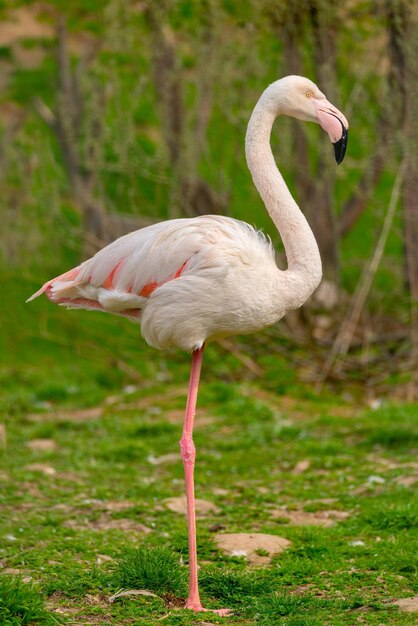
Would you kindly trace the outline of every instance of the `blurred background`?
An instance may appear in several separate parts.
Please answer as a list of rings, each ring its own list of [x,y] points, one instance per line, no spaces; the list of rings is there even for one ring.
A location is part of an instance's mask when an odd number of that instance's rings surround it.
[[[285,74],[301,74],[311,77],[351,122],[347,159],[337,168],[329,140],[318,126],[287,119],[277,120],[271,141],[280,169],[317,236],[324,266],[324,282],[308,304],[273,327],[254,337],[225,340],[207,351],[206,376],[226,380],[261,379],[277,393],[311,394],[332,392],[377,403],[384,395],[413,401],[417,394],[418,324],[418,229],[417,186],[418,66],[417,5],[409,0],[352,0],[342,3],[325,0],[163,0],[159,1],[85,0],[38,2],[0,1],[0,178],[2,316],[1,363],[3,386],[14,391],[7,399],[16,409],[33,401],[33,388],[40,403],[77,394],[82,387],[88,403],[125,384],[146,385],[148,380],[187,380],[188,355],[151,352],[140,337],[136,326],[115,317],[85,312],[66,312],[44,300],[25,305],[26,298],[49,278],[60,274],[120,235],[159,220],[217,212],[250,222],[272,236],[281,268],[286,266],[282,245],[252,183],[244,158],[244,136],[249,115],[264,87]]]

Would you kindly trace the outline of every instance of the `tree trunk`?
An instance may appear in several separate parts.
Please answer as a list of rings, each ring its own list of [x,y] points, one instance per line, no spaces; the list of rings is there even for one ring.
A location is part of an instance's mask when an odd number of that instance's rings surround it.
[[[329,159],[325,152],[325,138],[321,137],[321,142],[324,150],[320,151],[319,158],[315,203],[312,207],[312,226],[320,248],[323,265],[324,279],[334,285],[337,291],[339,284],[339,245],[334,205],[335,168],[333,163],[331,169]],[[336,72],[335,68],[336,48],[336,17],[334,3],[321,0],[309,0],[310,20],[314,43],[314,56],[317,75],[317,81],[332,102],[336,100]]]
[[[398,94],[393,103],[393,115],[395,122],[401,130],[400,140],[406,171],[403,188],[404,245],[405,253],[406,280],[411,296],[411,359],[416,362],[418,355],[418,201],[417,197],[418,181],[418,160],[416,147],[418,138],[418,83],[418,27],[412,16],[413,3],[409,0],[387,0],[385,7],[389,41],[389,56],[391,64],[389,78],[391,93]]]

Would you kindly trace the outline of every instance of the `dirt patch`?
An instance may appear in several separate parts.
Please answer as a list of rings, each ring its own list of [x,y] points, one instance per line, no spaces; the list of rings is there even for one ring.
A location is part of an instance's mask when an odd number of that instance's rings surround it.
[[[136,505],[130,501],[113,501],[91,500],[86,500],[85,505],[96,510],[100,510],[112,512],[118,512],[133,508]]]
[[[221,496],[225,496],[230,494],[230,491],[223,488],[215,487],[212,490],[213,494],[216,495]]]
[[[0,23],[0,47],[12,47],[14,59],[20,67],[31,68],[39,66],[46,55],[51,54],[50,48],[42,43],[47,42],[56,37],[55,27],[44,20],[47,5],[33,5],[9,10]],[[76,54],[82,54],[92,45],[93,37],[90,33],[69,33],[68,42],[70,51]],[[24,45],[25,40],[38,41],[40,45],[28,47]]]
[[[215,542],[218,548],[230,556],[245,556],[249,564],[256,565],[264,565],[270,563],[273,557],[288,548],[292,544],[289,540],[285,538],[262,533],[237,533],[235,534],[219,534],[215,536]]]
[[[47,476],[52,476],[57,474],[56,469],[51,466],[45,464],[39,463],[35,463],[27,465],[23,468],[27,471],[34,472],[38,472],[42,473]]]
[[[410,613],[417,612],[418,612],[418,596],[413,597],[400,599],[392,603],[395,605],[398,606],[401,611]]]
[[[57,450],[58,446],[56,442],[51,439],[33,439],[26,444],[29,449],[33,451],[46,452],[52,452]]]
[[[113,519],[104,514],[95,520],[88,520],[72,519],[64,521],[64,526],[74,530],[87,530],[85,529],[96,531],[119,530],[125,532],[130,532],[146,534],[150,533],[152,531],[143,524],[131,519]]]
[[[412,470],[418,470],[418,462],[413,462],[415,461],[401,463],[379,456],[375,454],[370,454],[365,458],[371,463],[376,464],[380,466],[379,471],[384,471],[383,467],[387,470],[392,470],[404,468],[408,468]]]
[[[299,461],[295,466],[292,471],[293,474],[297,475],[301,474],[310,468],[311,464],[311,463],[308,459],[304,459],[304,460]]]
[[[43,423],[48,421],[59,422],[83,422],[98,419],[103,415],[104,409],[103,407],[94,407],[92,408],[79,410],[52,412],[30,414],[25,418],[29,421],[37,423]]]
[[[0,25],[0,46],[9,46],[13,44],[17,41],[23,39],[51,38],[54,34],[54,30],[51,25],[38,21],[39,11],[34,7],[21,7],[8,13],[8,19],[3,19]]]
[[[164,411],[161,411],[161,416],[167,421],[171,423],[176,424],[183,425],[185,413],[183,408],[180,409],[176,409]],[[198,409],[195,419],[195,423],[196,427],[210,425],[216,422],[216,418],[207,414],[204,409]]]
[[[204,517],[208,515],[219,513],[219,509],[214,503],[201,499],[195,499],[196,515],[198,517]],[[170,510],[183,515],[187,515],[187,501],[186,496],[181,496],[179,497],[170,498],[164,501],[164,505]]]
[[[80,478],[76,473],[67,471],[59,472],[53,467],[47,464],[43,463],[32,463],[24,466],[24,470],[31,472],[38,472],[50,477],[54,476],[57,479],[75,483],[82,484]],[[32,485],[27,492],[33,495],[40,495],[32,489],[33,485],[30,483],[20,483],[20,487],[26,487],[26,485]]]
[[[335,504],[333,503],[337,502],[337,498],[333,498],[332,497],[328,498],[322,498],[310,500],[305,503],[307,504]]]
[[[33,498],[41,499],[45,499],[45,494],[41,492],[37,483],[28,481],[19,481],[19,487],[17,493],[20,495],[29,495]]]
[[[150,456],[147,458],[148,462],[152,464],[153,465],[160,465],[170,463],[180,462],[181,460],[180,453],[178,452],[176,453],[169,453],[162,455],[159,457]]]
[[[412,487],[416,484],[418,480],[418,476],[398,476],[395,480],[396,484],[405,487]]]
[[[6,425],[2,423],[0,423],[0,446],[4,448],[8,447],[7,446],[7,440]]]
[[[114,562],[115,559],[109,555],[103,554],[98,554],[96,557],[96,564],[98,565],[102,565],[103,563],[110,562]]]
[[[80,505],[73,505],[65,502],[56,504],[52,508],[73,517],[80,518],[78,517],[88,515],[88,511],[94,510],[95,511],[102,511],[108,513],[125,511],[134,507],[134,503],[127,501],[106,501],[85,499]]]
[[[184,414],[184,409],[175,409],[171,410],[163,411],[163,415],[164,419],[171,423],[176,424],[182,424],[184,420],[185,412]]]
[[[119,400],[125,400],[127,396],[110,396],[110,402],[108,398],[105,403],[116,404],[118,410],[133,410],[140,409],[147,410],[158,413],[165,413],[165,409],[161,407],[160,403],[161,401],[161,396],[149,395],[131,402],[121,402],[119,405]],[[171,389],[167,389],[164,394],[164,402],[168,402],[176,398],[180,397],[184,398],[184,405],[187,397],[187,386],[176,386]],[[184,418],[184,408],[181,412]]]
[[[350,514],[348,512],[337,510],[325,510],[313,512],[307,512],[303,510],[286,510],[280,509],[278,510],[272,511],[271,516],[276,519],[286,519],[291,525],[304,526],[311,525],[315,526],[328,527],[332,526],[337,522],[348,518]]]

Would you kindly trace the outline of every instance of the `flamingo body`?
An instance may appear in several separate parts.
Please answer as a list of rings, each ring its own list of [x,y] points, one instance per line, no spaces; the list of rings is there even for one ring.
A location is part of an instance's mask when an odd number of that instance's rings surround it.
[[[120,238],[77,267],[45,284],[32,298],[44,293],[54,302],[72,308],[98,309],[115,314],[124,315],[140,322],[143,335],[150,345],[160,349],[176,347],[191,351],[214,339],[232,334],[254,332],[277,321],[286,312],[285,273],[277,269],[273,247],[265,236],[244,222],[227,217],[208,216],[185,219],[178,219],[152,225]]]

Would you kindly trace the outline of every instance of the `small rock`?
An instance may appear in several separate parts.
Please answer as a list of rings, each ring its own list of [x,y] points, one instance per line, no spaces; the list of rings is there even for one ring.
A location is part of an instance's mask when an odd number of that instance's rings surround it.
[[[0,445],[5,449],[7,446],[7,442],[6,425],[2,423],[0,423]]]
[[[2,572],[3,574],[14,575],[19,575],[21,574],[21,570],[16,568],[5,568]]]
[[[123,388],[123,392],[128,395],[135,393],[137,391],[137,387],[134,385],[127,385]]]
[[[385,479],[383,477],[375,475],[372,475],[368,477],[367,482],[370,484],[383,484],[385,483]]]
[[[47,452],[54,451],[58,448],[57,444],[54,440],[50,439],[33,439],[26,444],[30,449],[34,451],[38,451]]]
[[[60,422],[83,422],[99,418],[103,415],[104,410],[102,406],[98,407],[93,407],[86,409],[67,411],[50,411],[46,413],[35,413],[28,415],[26,419],[32,422],[39,423],[43,423],[47,421]]]
[[[117,501],[94,500],[86,499],[82,501],[84,504],[88,504],[94,509],[107,511],[114,512],[121,512],[132,508],[136,505],[132,502],[123,500]]]
[[[396,484],[406,487],[410,487],[414,486],[417,481],[418,480],[416,476],[400,476],[395,479]]]
[[[278,510],[272,511],[272,517],[287,519],[290,524],[300,526],[308,526],[310,525],[315,526],[328,527],[333,526],[336,522],[349,518],[349,513],[345,511],[335,510],[322,510],[315,512],[307,512],[303,510],[292,510],[288,511],[284,509],[280,509]]]
[[[418,596],[413,597],[400,599],[394,602],[393,604],[399,607],[401,611],[410,613],[418,611]]]
[[[222,496],[225,495],[229,495],[230,492],[224,488],[214,487],[212,490],[213,494],[216,495]]]
[[[187,515],[187,501],[186,496],[181,496],[173,498],[166,499],[164,503],[167,508],[172,511],[180,514]],[[203,517],[209,514],[215,514],[219,512],[219,508],[211,502],[201,499],[196,499],[195,502],[196,509],[196,513],[197,517]]]
[[[56,474],[56,470],[52,467],[41,463],[35,463],[27,465],[23,468],[27,471],[36,472],[40,472],[48,476],[51,476]]]
[[[110,562],[114,561],[114,559],[108,555],[102,554],[98,554],[96,558],[96,563],[99,565],[105,562]]]
[[[306,471],[310,467],[311,463],[308,459],[305,459],[298,462],[293,469],[292,473],[296,475],[300,474]]]
[[[107,396],[104,401],[104,403],[106,406],[118,403],[122,399],[120,395],[110,395],[112,396]]]
[[[269,563],[273,556],[280,553],[291,545],[291,542],[285,538],[262,533],[239,533],[235,534],[220,534],[215,537],[215,542],[218,548],[230,555],[241,556],[245,556],[250,564],[257,565],[261,565]],[[267,552],[268,556],[258,554],[259,551]]]

